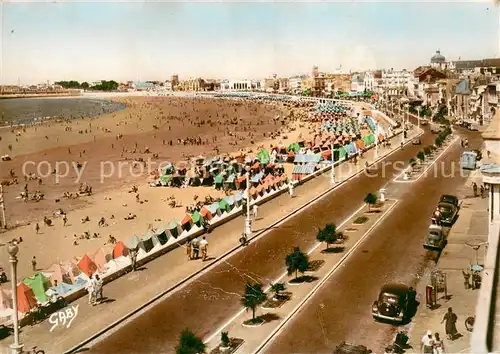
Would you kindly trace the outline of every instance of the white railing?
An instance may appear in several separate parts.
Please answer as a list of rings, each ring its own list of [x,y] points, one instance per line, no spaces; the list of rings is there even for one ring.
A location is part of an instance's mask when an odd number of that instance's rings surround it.
[[[499,281],[500,246],[499,242],[500,234],[500,224],[495,223],[490,225],[489,234],[489,244],[483,273],[482,282],[477,303],[474,327],[470,345],[472,352],[476,354],[485,354],[494,352],[498,352],[500,345],[500,333],[495,334],[495,327],[500,325],[494,319],[500,315],[496,313],[498,291]]]

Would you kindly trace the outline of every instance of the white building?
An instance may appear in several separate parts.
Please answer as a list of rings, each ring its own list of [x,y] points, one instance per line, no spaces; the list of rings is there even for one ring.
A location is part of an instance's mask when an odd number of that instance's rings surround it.
[[[168,91],[172,91],[173,88],[172,83],[171,81],[167,80],[166,80],[163,85],[163,89]]]
[[[221,83],[221,91],[248,91],[253,90],[255,86],[251,80],[222,80]]]
[[[373,72],[369,71],[368,71],[364,73],[364,79],[363,83],[364,87],[367,91],[375,92],[378,85],[377,86],[377,81]]]
[[[351,83],[351,92],[364,92],[365,88],[364,82],[365,78],[365,74],[363,73],[358,73],[360,74],[355,74],[352,76]]]
[[[289,78],[289,88],[290,92],[295,93],[301,93],[302,91],[302,78],[299,76],[294,76]]]
[[[389,70],[383,70],[381,73],[382,77],[381,80],[381,85],[382,91],[385,95],[390,96],[402,96],[407,89],[409,84],[412,83],[413,77],[413,73],[405,69],[401,70],[395,70],[391,69]]]

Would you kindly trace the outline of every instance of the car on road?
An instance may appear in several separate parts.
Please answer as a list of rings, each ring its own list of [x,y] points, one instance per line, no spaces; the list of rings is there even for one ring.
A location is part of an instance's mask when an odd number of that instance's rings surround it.
[[[440,252],[446,246],[447,242],[447,237],[446,233],[442,227],[438,225],[432,224],[429,226],[427,238],[423,246],[425,249]]]
[[[453,195],[444,194],[442,195],[441,196],[439,201],[440,203],[442,202],[451,204],[459,208],[459,198]]]
[[[420,124],[424,126],[429,124],[429,120],[425,118],[421,118],[420,120]]]
[[[412,141],[412,144],[415,145],[421,145],[421,141],[420,138],[416,137],[418,138],[414,138]]]
[[[458,216],[458,212],[459,210],[458,206],[455,205],[451,203],[445,202],[439,202],[435,211],[440,213],[440,218],[439,222],[441,225],[451,227],[455,221]]]
[[[366,347],[362,345],[357,345],[349,344],[345,342],[342,342],[341,344],[337,346],[333,352],[333,354],[368,354],[372,353],[372,350],[371,350]]]
[[[384,320],[399,323],[405,322],[409,316],[409,294],[410,290],[408,286],[401,284],[391,283],[393,284],[387,284],[382,287],[380,291],[377,299],[372,306],[372,315],[375,320]]]

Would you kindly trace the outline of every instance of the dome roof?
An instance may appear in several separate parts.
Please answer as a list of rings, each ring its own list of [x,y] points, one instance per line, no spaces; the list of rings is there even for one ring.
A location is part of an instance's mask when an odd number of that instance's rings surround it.
[[[446,60],[444,56],[442,54],[441,56],[440,50],[437,50],[435,55],[431,57],[431,63],[444,63]]]

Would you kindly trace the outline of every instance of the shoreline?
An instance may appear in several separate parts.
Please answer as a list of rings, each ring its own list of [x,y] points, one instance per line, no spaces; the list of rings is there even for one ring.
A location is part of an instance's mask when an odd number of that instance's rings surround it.
[[[59,98],[76,97],[83,96],[79,93],[55,93],[53,94],[24,94],[0,95],[0,100],[14,99],[18,99],[31,98],[29,99],[38,98]]]

